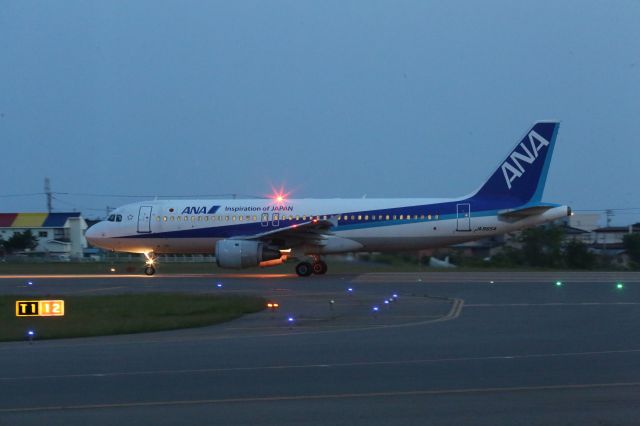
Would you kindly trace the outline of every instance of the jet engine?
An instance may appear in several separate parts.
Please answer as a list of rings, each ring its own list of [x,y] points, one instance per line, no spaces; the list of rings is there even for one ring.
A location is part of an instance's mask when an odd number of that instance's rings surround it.
[[[262,242],[243,240],[224,239],[216,242],[215,250],[216,262],[219,267],[225,268],[240,269],[250,267],[257,266],[263,262],[278,259],[282,256],[279,250],[266,247]]]

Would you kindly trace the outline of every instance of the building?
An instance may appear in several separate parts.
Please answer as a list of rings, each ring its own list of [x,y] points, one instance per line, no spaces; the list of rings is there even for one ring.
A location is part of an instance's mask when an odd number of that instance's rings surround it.
[[[82,258],[83,250],[88,246],[84,234],[87,228],[87,224],[78,211],[70,213],[0,213],[0,238],[6,241],[12,237],[15,233],[30,230],[38,240],[38,245],[32,252],[41,254],[59,256],[67,256],[71,258]]]

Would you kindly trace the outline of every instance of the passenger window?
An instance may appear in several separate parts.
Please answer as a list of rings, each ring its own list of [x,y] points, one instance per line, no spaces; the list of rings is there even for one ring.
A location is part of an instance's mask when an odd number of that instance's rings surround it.
[[[357,218],[358,220],[362,220],[362,215],[358,215]]]
[[[353,215],[351,215],[351,219],[352,221],[355,220],[355,216]]]
[[[390,220],[390,215],[386,215],[386,220]]]
[[[229,216],[225,216],[225,221],[229,221]]]
[[[243,217],[241,214],[239,217],[238,215],[238,220],[241,221],[243,221]]]
[[[182,216],[181,218],[181,216],[177,216],[177,221],[181,221]]]
[[[236,221],[236,217],[234,214],[232,217],[232,221]]]
[[[188,216],[184,216],[184,220],[186,223],[189,219],[189,217]]]
[[[254,215],[253,217],[253,221],[257,221],[257,215]]]
[[[400,215],[399,219],[402,220],[403,220],[403,215]]]
[[[207,221],[209,221],[209,216],[204,216],[204,220]]]
[[[393,215],[393,220],[396,220],[397,219],[397,215]]]
[[[174,216],[170,216],[170,221],[174,221]]]
[[[364,218],[366,219],[364,220],[369,220],[369,216],[367,215],[366,214]]]

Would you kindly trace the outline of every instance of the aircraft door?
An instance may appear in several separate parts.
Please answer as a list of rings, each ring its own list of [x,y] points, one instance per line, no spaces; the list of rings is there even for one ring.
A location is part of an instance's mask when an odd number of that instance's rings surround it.
[[[137,230],[138,233],[151,233],[151,216],[152,206],[140,206],[139,212]]]
[[[463,203],[461,204],[457,204],[457,231],[466,232],[471,231],[470,219],[471,215],[470,210],[470,203]]]

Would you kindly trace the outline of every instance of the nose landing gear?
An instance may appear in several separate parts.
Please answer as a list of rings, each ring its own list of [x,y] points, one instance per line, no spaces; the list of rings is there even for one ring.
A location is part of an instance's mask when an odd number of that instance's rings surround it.
[[[144,270],[145,275],[150,276],[154,275],[156,273],[156,269],[154,265],[157,257],[153,252],[149,252],[151,253],[145,253],[146,260]]]

